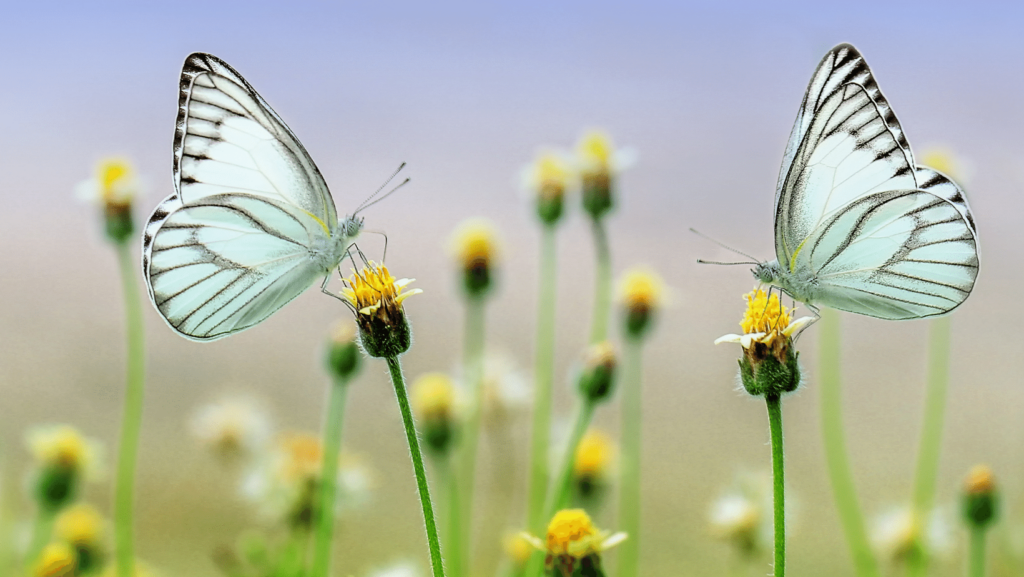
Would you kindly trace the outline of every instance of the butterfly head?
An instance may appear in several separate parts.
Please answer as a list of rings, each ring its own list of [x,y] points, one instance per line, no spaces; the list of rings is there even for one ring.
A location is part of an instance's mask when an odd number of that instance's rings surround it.
[[[364,217],[352,215],[351,216],[347,216],[339,222],[339,230],[344,237],[348,239],[352,239],[358,236],[364,225]]]
[[[753,275],[760,283],[769,285],[776,284],[780,276],[780,270],[778,261],[772,261],[768,262],[759,262],[751,271]]]

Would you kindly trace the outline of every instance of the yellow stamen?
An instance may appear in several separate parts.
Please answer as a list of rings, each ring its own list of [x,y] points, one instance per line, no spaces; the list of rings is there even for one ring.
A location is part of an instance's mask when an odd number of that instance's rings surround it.
[[[743,296],[748,304],[743,318],[740,323],[744,333],[748,334],[757,333],[768,333],[773,331],[780,331],[790,324],[789,311],[781,304],[778,293],[773,292],[770,297],[761,289],[756,290]]]

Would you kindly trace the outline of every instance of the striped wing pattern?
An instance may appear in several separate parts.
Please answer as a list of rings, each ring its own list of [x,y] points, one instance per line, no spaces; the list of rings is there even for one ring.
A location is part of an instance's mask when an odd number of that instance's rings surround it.
[[[147,275],[151,299],[170,326],[185,336],[195,340],[214,340],[255,325],[298,296],[326,272],[313,263],[307,243],[319,224],[289,205],[253,195],[224,194],[210,196],[182,206],[175,198],[164,202],[157,212],[166,214],[152,239]]]
[[[184,202],[189,203],[212,194],[242,192],[298,206],[315,216],[333,231],[337,223],[336,209],[323,177],[302,145],[281,119],[248,83],[231,67],[212,55],[197,53],[186,58],[181,77],[178,115],[174,140],[174,174],[176,189]]]
[[[328,245],[337,227],[336,209],[322,175],[292,132],[255,90],[232,67],[210,54],[194,53],[186,59],[180,78],[179,105],[173,144],[174,193],[159,204],[146,226],[143,238],[143,268],[151,300],[170,326],[187,338],[204,341],[221,338],[257,324],[291,300],[328,272],[311,259],[311,251]]]
[[[977,243],[974,236],[955,205],[921,189],[879,192],[859,199],[834,216],[811,236],[797,256],[794,269],[811,272],[820,289],[813,301],[838,309],[891,320],[918,318],[942,314],[959,305],[971,293],[978,271]]]
[[[776,197],[776,254],[784,274],[792,276],[808,294],[791,295],[800,300],[813,301],[844,310],[889,319],[904,319],[944,314],[961,303],[971,291],[978,271],[977,234],[973,216],[962,190],[949,178],[933,169],[916,165],[906,136],[861,54],[853,47],[843,43],[829,52],[819,65],[804,98],[785,154]]]

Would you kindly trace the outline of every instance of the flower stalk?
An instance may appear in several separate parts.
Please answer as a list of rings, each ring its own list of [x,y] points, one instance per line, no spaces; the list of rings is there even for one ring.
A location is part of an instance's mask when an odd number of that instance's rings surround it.
[[[786,559],[785,504],[785,486],[784,463],[783,430],[781,404],[781,395],[765,395],[770,428],[772,459],[773,483],[774,544],[774,577],[783,577],[785,573]]]
[[[838,512],[857,575],[861,577],[880,577],[881,573],[868,539],[852,476],[843,429],[840,358],[840,318],[838,312],[827,308],[821,311],[820,334],[820,377],[822,429],[828,471]]]
[[[485,331],[485,300],[480,297],[469,297],[466,304],[466,317],[463,368],[468,387],[470,399],[458,455],[458,482],[460,489],[456,494],[460,501],[459,508],[460,519],[457,539],[452,545],[453,550],[457,549],[450,563],[454,576],[468,575],[470,570],[472,539],[472,524],[473,500],[476,477],[476,463],[480,437],[483,388],[483,358]]]
[[[557,273],[556,230],[554,224],[546,224],[542,229],[540,261],[540,280],[535,357],[534,400],[532,419],[530,469],[527,526],[533,531],[539,531],[544,520],[543,515],[545,495],[549,482],[549,451],[552,407],[552,387],[553,381],[556,326],[555,322]]]
[[[607,232],[604,221],[598,217],[594,217],[591,223],[595,246],[596,267],[595,278],[595,290],[594,305],[592,315],[592,324],[589,343],[593,344],[601,342],[607,339],[612,290],[612,273],[611,254]]]
[[[639,338],[627,339],[624,348],[623,361],[622,410],[622,445],[619,520],[620,528],[632,538],[622,544],[618,556],[618,577],[634,577],[639,576],[641,511],[641,459],[642,441],[641,437],[642,373],[642,351],[643,341]]]
[[[330,573],[332,537],[335,523],[334,506],[337,490],[337,483],[339,460],[342,442],[343,419],[349,382],[349,376],[335,375],[329,390],[329,399],[325,419],[322,462],[317,504],[315,510],[314,544],[311,577],[327,577]]]

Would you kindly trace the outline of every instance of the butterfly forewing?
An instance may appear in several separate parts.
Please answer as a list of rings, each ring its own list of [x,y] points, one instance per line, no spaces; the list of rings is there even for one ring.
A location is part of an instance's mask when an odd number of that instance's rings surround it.
[[[182,72],[179,115],[174,143],[175,165],[175,181],[184,202],[193,202],[204,196],[229,192],[244,192],[299,206],[321,220],[332,231],[337,223],[336,209],[324,180],[303,146],[279,117],[249,84],[226,63],[209,54],[193,54],[187,59]]]

